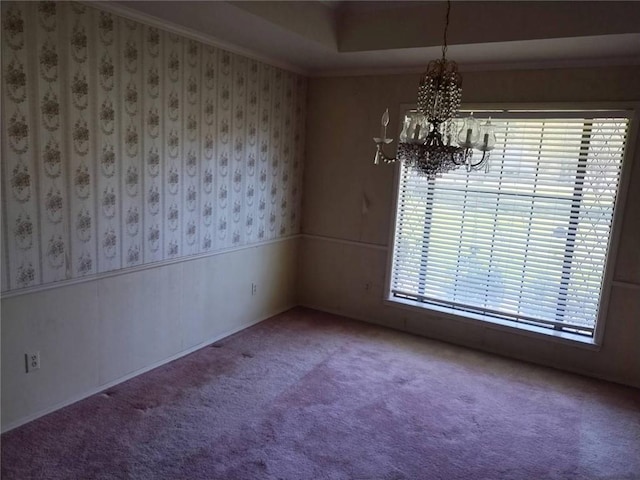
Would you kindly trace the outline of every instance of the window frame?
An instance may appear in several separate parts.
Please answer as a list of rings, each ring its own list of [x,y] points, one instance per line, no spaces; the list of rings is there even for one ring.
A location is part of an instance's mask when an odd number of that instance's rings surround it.
[[[528,103],[470,103],[461,105],[461,111],[524,111],[543,116],[545,112],[578,111],[593,111],[598,110],[625,115],[629,120],[625,150],[622,161],[619,185],[611,225],[611,230],[604,268],[600,302],[593,336],[589,337],[568,332],[503,320],[469,312],[460,312],[448,307],[442,307],[435,305],[427,305],[422,302],[394,297],[392,293],[392,278],[401,173],[401,165],[398,161],[394,165],[391,215],[383,296],[384,305],[426,315],[439,320],[464,322],[484,327],[596,350],[601,348],[604,338],[606,320],[608,316],[611,291],[616,282],[614,276],[631,176],[634,163],[640,161],[637,157],[640,153],[637,143],[640,120],[640,102],[605,102],[571,103],[543,102],[534,104]],[[416,105],[403,103],[399,105],[398,138],[406,112],[416,108]]]

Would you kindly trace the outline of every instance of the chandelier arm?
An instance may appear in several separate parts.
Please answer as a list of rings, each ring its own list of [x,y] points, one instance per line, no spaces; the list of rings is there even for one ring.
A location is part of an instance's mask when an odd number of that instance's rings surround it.
[[[472,168],[478,167],[483,164],[486,160],[489,160],[489,152],[482,152],[482,158],[476,162],[469,162],[469,164],[471,167]],[[469,157],[472,158],[474,157]]]
[[[490,155],[490,151],[483,151],[482,153],[482,157],[476,162],[471,162],[472,157],[470,154],[469,159],[468,166],[473,169],[479,167],[489,160]]]
[[[455,153],[452,153],[452,158],[453,164],[457,167],[464,165],[469,165],[469,160],[473,154],[473,150],[469,148],[464,148],[458,147],[455,149]]]
[[[375,154],[374,164],[378,164],[380,159],[387,163],[391,163],[395,162],[397,158],[389,155],[384,151],[384,146],[389,144],[394,140],[386,138],[373,138],[376,145],[376,156]]]

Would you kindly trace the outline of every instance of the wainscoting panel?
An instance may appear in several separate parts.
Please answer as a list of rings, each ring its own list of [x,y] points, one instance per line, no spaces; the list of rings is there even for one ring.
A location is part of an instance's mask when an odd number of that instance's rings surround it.
[[[213,255],[138,269],[133,269],[74,284],[11,296],[2,300],[1,316],[2,342],[1,348],[2,430],[7,430],[176,358],[296,305],[296,268],[299,238],[294,237]],[[26,352],[40,352],[41,368],[30,373],[24,372]],[[252,283],[257,286],[253,294]]]

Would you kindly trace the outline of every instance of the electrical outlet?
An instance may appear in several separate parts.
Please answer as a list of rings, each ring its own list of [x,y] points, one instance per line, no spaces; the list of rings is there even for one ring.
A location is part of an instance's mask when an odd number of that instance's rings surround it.
[[[26,373],[30,373],[36,370],[40,369],[40,356],[39,352],[25,353],[26,369]]]
[[[257,292],[257,285],[254,283],[252,283],[252,293],[251,291],[252,296],[256,294]]]

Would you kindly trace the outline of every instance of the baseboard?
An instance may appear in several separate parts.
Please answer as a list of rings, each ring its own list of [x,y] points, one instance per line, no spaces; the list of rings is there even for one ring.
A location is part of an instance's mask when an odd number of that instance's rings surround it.
[[[211,344],[259,323],[267,319],[293,308],[298,305],[293,304],[269,313],[255,320],[241,324],[236,327],[208,339],[198,344],[162,360],[118,378],[114,380],[100,385],[96,387],[50,407],[8,424],[2,427],[1,433],[5,433],[53,412],[66,407],[138,376],[166,364],[192,353]]]

